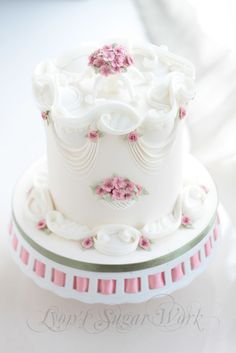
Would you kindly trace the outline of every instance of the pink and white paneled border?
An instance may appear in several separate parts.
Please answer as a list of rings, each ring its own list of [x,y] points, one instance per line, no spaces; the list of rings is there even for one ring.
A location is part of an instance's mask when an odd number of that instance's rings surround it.
[[[169,293],[190,283],[197,275],[203,271],[214,252],[219,239],[220,231],[220,223],[218,215],[216,221],[212,228],[202,241],[184,254],[173,260],[164,264],[146,269],[129,272],[109,273],[85,271],[76,269],[56,263],[39,253],[26,242],[12,222],[9,227],[9,239],[11,251],[13,257],[22,270],[40,286],[50,290],[63,297],[77,299],[84,302],[91,303],[102,302],[100,303],[115,304],[129,302],[141,302],[163,293]]]

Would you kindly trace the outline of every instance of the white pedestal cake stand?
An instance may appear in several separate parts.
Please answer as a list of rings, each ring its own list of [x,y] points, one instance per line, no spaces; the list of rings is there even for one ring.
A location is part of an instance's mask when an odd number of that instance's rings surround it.
[[[94,249],[85,251],[79,246],[78,242],[65,240],[53,234],[47,235],[35,229],[35,225],[24,217],[23,206],[27,191],[31,184],[33,176],[38,167],[38,162],[28,169],[16,186],[13,197],[12,220],[9,229],[9,240],[10,248],[13,258],[25,274],[34,280],[36,284],[63,297],[76,299],[88,303],[96,303],[117,304],[130,302],[135,303],[145,301],[156,296],[170,293],[188,284],[198,275],[203,272],[214,253],[219,241],[220,226],[217,211],[217,192],[211,177],[204,167],[192,157],[188,157],[185,166],[184,178],[207,186],[209,190],[203,216],[194,225],[191,229],[181,228],[169,236],[159,240],[150,252],[142,250],[138,250],[132,254],[115,258],[97,253]]]

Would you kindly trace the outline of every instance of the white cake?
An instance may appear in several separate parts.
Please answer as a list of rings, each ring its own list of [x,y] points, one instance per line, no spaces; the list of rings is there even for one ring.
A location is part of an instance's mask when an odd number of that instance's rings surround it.
[[[165,47],[160,47],[150,44],[133,44],[123,41],[118,43],[106,44],[96,43],[81,45],[77,50],[53,60],[43,62],[37,66],[33,78],[34,93],[44,121],[47,139],[47,155],[48,177],[39,172],[27,200],[27,213],[36,224],[57,235],[68,239],[79,240],[81,245],[87,247],[94,246],[97,251],[113,256],[119,256],[135,251],[138,247],[151,249],[151,243],[158,241],[161,237],[170,235],[182,225],[189,226],[199,217],[203,209],[207,191],[195,181],[188,181],[188,185],[183,185],[182,161],[183,157],[182,142],[183,119],[186,114],[188,104],[194,95],[194,67],[186,60],[173,54]]]
[[[169,52],[167,48],[146,44],[133,44],[123,41],[109,44],[93,43],[80,46],[77,50],[56,59],[46,61],[38,65],[33,76],[33,89],[45,125],[47,144],[47,156],[29,167],[17,184],[13,195],[12,212],[12,222],[10,228],[10,247],[14,258],[23,271],[39,285],[65,297],[78,299],[89,303],[100,302],[107,303],[140,302],[156,295],[169,293],[185,285],[204,270],[219,240],[219,219],[217,215],[217,191],[210,175],[196,159],[186,154],[182,146],[182,132],[189,102],[194,97],[194,68],[188,61]]]

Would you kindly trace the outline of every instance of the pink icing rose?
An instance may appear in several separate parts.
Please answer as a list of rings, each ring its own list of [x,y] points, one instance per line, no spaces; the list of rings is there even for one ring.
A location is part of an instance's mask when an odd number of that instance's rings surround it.
[[[47,120],[47,113],[45,112],[41,112],[41,116],[43,120]]]
[[[186,227],[189,226],[191,226],[192,223],[190,217],[186,215],[183,215],[181,220],[181,224]]]
[[[115,54],[118,56],[124,57],[126,55],[125,48],[122,46],[116,46],[114,49]]]
[[[125,59],[125,66],[127,66],[127,67],[133,64],[134,62],[132,57],[128,55],[127,55]]]
[[[98,68],[100,68],[103,64],[103,60],[100,58],[95,58],[93,61],[93,65]]]
[[[102,187],[98,185],[95,190],[95,193],[99,196],[103,196],[106,192]]]
[[[102,52],[103,57],[104,61],[110,61],[112,62],[115,58],[115,54],[111,45],[107,45],[109,46],[105,46],[103,47],[101,52]]]
[[[204,185],[200,185],[200,187],[204,190],[206,194],[209,192],[209,188],[208,187]]]
[[[42,230],[46,228],[47,228],[46,220],[44,219],[42,219],[38,221],[37,225],[37,229]]]
[[[113,180],[111,179],[105,179],[103,183],[102,187],[105,191],[110,192],[114,189]]]
[[[120,189],[125,188],[126,184],[125,180],[124,179],[124,178],[116,176],[116,177],[113,178],[113,185],[115,188],[116,189]]]
[[[94,242],[93,237],[87,237],[83,239],[81,243],[82,247],[88,249],[93,247],[94,246]]]
[[[120,190],[114,189],[112,192],[112,199],[115,200],[123,200],[124,198],[124,192]]]
[[[143,188],[140,184],[136,184],[137,191],[137,195],[141,195],[142,194]]]
[[[126,179],[125,191],[132,192],[134,191],[135,184],[131,181],[127,180]]]
[[[179,117],[181,120],[185,118],[186,114],[186,110],[182,105],[179,109]]]
[[[109,65],[103,64],[100,68],[100,73],[105,76],[109,76],[111,73],[111,69]]]
[[[147,237],[143,236],[141,236],[139,240],[139,247],[144,248],[142,249],[146,250],[150,249],[151,245],[150,241]]]
[[[132,194],[131,192],[125,191],[124,194],[124,199],[127,200],[131,200],[133,195]]]
[[[87,64],[91,65],[89,66],[94,65],[94,60],[95,62],[96,56],[93,54],[89,56],[89,63]]]
[[[128,134],[128,140],[131,142],[137,142],[138,138],[138,133],[135,131],[131,132]]]
[[[99,138],[99,132],[94,130],[95,131],[89,131],[87,135],[87,136],[91,141],[96,142]]]

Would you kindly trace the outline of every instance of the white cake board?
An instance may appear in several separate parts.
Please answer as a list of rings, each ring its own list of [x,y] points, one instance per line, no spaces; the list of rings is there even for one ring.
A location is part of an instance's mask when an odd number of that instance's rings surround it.
[[[23,206],[26,193],[31,184],[34,173],[38,166],[38,162],[30,167],[21,178],[16,187],[13,198],[13,219],[9,234],[10,247],[13,257],[22,270],[40,286],[66,298],[73,298],[88,303],[103,303],[114,304],[131,302],[135,303],[145,301],[157,295],[170,293],[190,283],[199,273],[203,272],[216,249],[219,237],[219,219],[216,214],[217,206],[217,192],[214,184],[209,174],[203,166],[192,157],[188,157],[185,163],[185,169],[184,178],[193,180],[208,187],[210,191],[207,200],[206,208],[203,217],[190,229],[181,228],[173,234],[160,240],[150,252],[137,251],[127,256],[117,257],[111,257],[99,253],[95,250],[85,251],[80,248],[77,242],[65,240],[53,235],[48,236],[37,230],[33,224],[24,217]],[[44,267],[44,272],[37,271],[36,263]],[[75,281],[80,282],[79,289],[75,285]]]

